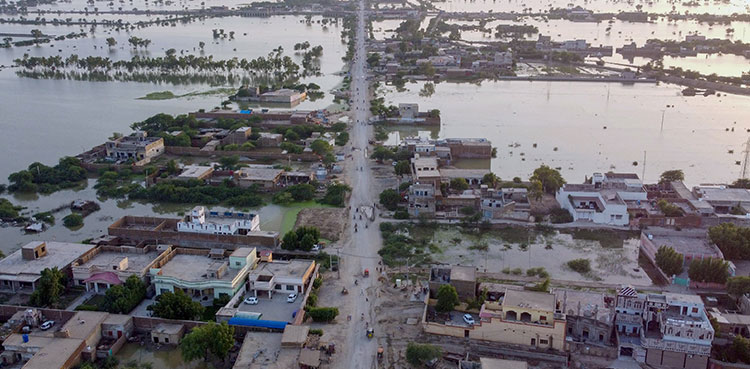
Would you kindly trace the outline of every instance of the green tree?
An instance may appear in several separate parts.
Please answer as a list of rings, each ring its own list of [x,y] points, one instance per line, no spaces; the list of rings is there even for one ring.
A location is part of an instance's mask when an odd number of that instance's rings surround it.
[[[532,180],[528,190],[530,195],[534,200],[539,201],[543,198],[544,193],[544,189],[541,181],[537,179],[536,180]]]
[[[728,294],[735,296],[738,300],[742,296],[746,294],[750,293],[750,276],[737,276],[728,278],[726,286]]]
[[[172,175],[177,174],[180,170],[178,165],[176,161],[174,159],[167,161],[166,170],[168,174]]]
[[[692,261],[689,267],[688,274],[691,280],[699,282],[703,282],[723,284],[726,283],[729,276],[728,263],[724,260],[712,258],[705,259]]]
[[[444,313],[450,312],[460,303],[458,295],[456,289],[452,285],[448,284],[444,284],[439,287],[437,294],[437,302],[435,307],[436,311]]]
[[[45,268],[41,273],[39,281],[36,285],[36,290],[30,295],[29,303],[34,306],[44,307],[49,306],[58,302],[60,296],[64,290],[64,274],[56,267],[52,268]]]
[[[406,355],[406,359],[411,365],[416,367],[424,365],[427,362],[433,359],[441,357],[442,351],[440,347],[434,345],[426,344],[420,344],[413,342],[409,342],[407,346]]]
[[[469,185],[465,178],[452,178],[450,182],[450,187],[452,190],[459,191],[464,191],[468,189]]]
[[[137,275],[131,275],[124,284],[112,286],[106,291],[105,296],[104,310],[110,313],[123,314],[127,314],[137,306],[146,296],[146,285]]]
[[[314,140],[310,145],[311,150],[315,153],[319,155],[325,155],[333,150],[330,145],[330,144],[323,140]]]
[[[234,327],[230,326],[225,322],[219,324],[212,322],[207,324],[193,328],[190,333],[184,336],[180,344],[181,353],[184,360],[188,362],[202,359],[208,361],[212,355],[222,360],[226,358],[229,351],[234,345]]]
[[[567,262],[568,267],[577,272],[583,274],[589,273],[591,271],[590,260],[584,258],[581,258],[577,259],[571,260]]]
[[[392,189],[385,189],[379,196],[381,206],[382,205],[387,209],[391,211],[395,211],[398,207],[398,205],[401,200],[401,196],[396,190]]]
[[[300,137],[298,133],[291,129],[289,129],[285,132],[284,137],[287,141],[299,141],[300,139]]]
[[[238,168],[239,160],[239,156],[235,155],[231,156],[225,156],[220,158],[219,161],[220,168],[224,170],[234,170]]]
[[[485,174],[482,179],[482,184],[486,185],[490,188],[496,188],[500,181],[500,178],[496,175],[494,173],[490,172],[490,173]]]
[[[117,43],[116,39],[114,37],[110,37],[106,39],[107,46],[111,48],[115,46]]]
[[[668,202],[664,199],[660,199],[657,203],[657,206],[663,214],[667,217],[680,217],[684,216],[684,211],[678,206]]]
[[[534,171],[533,174],[530,178],[530,182],[538,181],[541,183],[543,191],[550,194],[555,194],[559,188],[563,186],[566,182],[562,177],[559,171],[550,167],[546,165],[542,165]]]
[[[741,178],[733,182],[730,187],[737,188],[739,188],[750,189],[750,179],[745,178]]]
[[[68,228],[75,228],[79,227],[83,225],[83,217],[81,214],[75,213],[71,213],[63,218],[63,225]]]
[[[738,226],[731,223],[723,223],[717,226],[710,227],[708,233],[710,240],[717,245],[722,252],[725,258],[730,260],[737,259],[750,259],[750,228]]]
[[[675,181],[684,181],[684,174],[682,170],[676,169],[678,170],[668,170],[662,173],[660,177],[659,184],[666,184]]]
[[[408,160],[401,160],[403,161],[398,161],[394,167],[395,174],[399,176],[409,175],[411,172],[411,166]]]
[[[286,250],[295,250],[297,249],[299,244],[299,240],[295,231],[291,230],[284,235],[284,236],[282,240],[282,248]]]
[[[192,300],[192,298],[179,289],[176,289],[175,292],[164,292],[156,298],[157,302],[152,305],[152,311],[155,316],[167,319],[184,320],[191,320],[199,318],[203,314],[204,308],[200,303]]]
[[[683,269],[683,256],[675,251],[673,248],[665,245],[660,246],[655,256],[655,260],[657,265],[667,276],[678,275],[682,273]]]
[[[312,234],[308,233],[307,232],[300,240],[299,244],[299,248],[304,251],[311,251],[316,242],[315,238]]]

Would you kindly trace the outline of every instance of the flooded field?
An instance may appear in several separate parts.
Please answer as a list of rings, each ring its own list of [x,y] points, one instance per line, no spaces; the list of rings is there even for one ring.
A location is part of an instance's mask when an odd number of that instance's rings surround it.
[[[625,85],[615,83],[498,81],[478,83],[440,83],[435,85],[435,93],[429,97],[420,96],[419,92],[424,83],[407,83],[405,92],[387,87],[386,101],[391,104],[417,102],[421,110],[440,109],[442,121],[438,137],[483,137],[489,139],[498,150],[497,158],[492,160],[492,170],[502,178],[509,179],[517,176],[528,178],[533,170],[543,163],[558,168],[570,183],[579,183],[593,172],[611,170],[644,174],[644,150],[646,154],[644,181],[655,182],[662,171],[676,168],[684,170],[687,184],[730,182],[739,177],[743,146],[749,136],[750,98],[733,95],[702,97],[682,97],[680,86],[647,84]],[[665,122],[661,128],[662,113]]]
[[[101,143],[114,132],[130,132],[129,125],[158,113],[180,114],[219,106],[228,94],[223,90],[239,86],[213,86],[202,84],[181,85],[128,82],[97,82],[62,80],[38,80],[16,76],[14,68],[0,69],[0,99],[3,103],[0,112],[0,146],[14,154],[0,157],[0,180],[36,161],[53,165],[60,156],[77,154]],[[282,46],[287,54],[299,63],[302,57],[294,53],[293,44],[307,40],[313,45],[320,45],[324,48],[320,63],[322,76],[304,78],[302,82],[319,84],[325,95],[321,100],[301,102],[295,109],[321,109],[331,105],[334,97],[328,92],[339,84],[343,77],[337,74],[342,68],[345,48],[340,39],[340,29],[329,25],[327,29],[317,23],[310,25],[301,22],[302,17],[240,18],[235,17],[208,20],[170,27],[150,27],[129,32],[115,32],[99,26],[93,37],[54,42],[37,46],[0,49],[0,65],[10,65],[15,58],[21,58],[26,53],[35,56],[59,55],[63,57],[73,54],[107,56],[115,60],[129,59],[134,55],[163,56],[166,49],[185,50],[186,54],[199,55],[198,42],[205,42],[205,54],[220,60],[235,57],[249,59],[268,54],[275,47]],[[194,96],[165,100],[138,100],[148,93],[170,91],[176,95],[195,94]],[[130,36],[152,39],[152,43],[146,51],[133,51],[126,42]],[[236,32],[234,40],[213,41],[212,34],[214,27]],[[79,27],[51,27],[42,29],[44,33],[61,34],[77,31]],[[105,42],[106,37],[115,37],[119,43],[111,52]],[[35,26],[24,26],[28,33]]]
[[[567,234],[558,234],[532,237],[528,242],[509,242],[492,236],[489,232],[480,238],[468,236],[454,230],[442,228],[435,233],[433,240],[440,248],[440,253],[432,253],[432,258],[439,262],[448,263],[459,263],[463,265],[475,265],[480,270],[492,273],[498,273],[519,268],[525,272],[529,269],[542,267],[548,272],[551,279],[573,281],[598,281],[604,283],[619,284],[652,285],[651,280],[638,265],[638,257],[639,243],[638,239],[629,239],[623,242],[623,248],[604,248],[598,241],[578,240]],[[566,264],[569,260],[584,258],[590,260],[592,272],[584,275],[572,270]],[[488,246],[486,250],[477,249],[476,245]],[[457,245],[456,236],[461,242]]]
[[[588,0],[571,2],[567,0],[448,0],[441,2],[434,2],[435,6],[441,10],[456,12],[487,12],[491,10],[497,12],[523,12],[525,8],[537,13],[552,8],[563,8],[575,6],[580,6],[586,9],[598,12],[636,11],[640,10],[655,13],[667,13],[674,10],[681,14],[687,11],[691,13],[729,14],[736,13],[745,13],[749,10],[747,2],[742,0],[712,1],[696,1],[690,2],[678,0]]]

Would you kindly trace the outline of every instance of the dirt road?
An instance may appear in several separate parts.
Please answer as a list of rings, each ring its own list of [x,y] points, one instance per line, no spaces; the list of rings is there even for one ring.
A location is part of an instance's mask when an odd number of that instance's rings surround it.
[[[340,324],[345,324],[345,340],[339,344],[340,354],[333,364],[333,368],[352,369],[369,369],[376,366],[377,338],[371,339],[366,338],[367,327],[373,327],[377,336],[379,331],[373,318],[376,293],[379,257],[377,253],[382,244],[377,221],[371,222],[364,215],[360,221],[359,206],[373,205],[376,200],[370,161],[368,159],[368,142],[372,134],[372,127],[366,123],[369,113],[369,91],[365,65],[366,54],[365,45],[365,13],[364,2],[360,0],[359,6],[354,58],[351,69],[351,92],[353,120],[350,136],[353,148],[353,159],[347,169],[346,175],[352,188],[350,222],[345,232],[342,248],[341,283],[348,286],[351,292],[344,298],[345,310],[353,316],[351,321],[339,318]],[[362,277],[363,269],[369,269],[370,277],[366,278]],[[353,284],[358,279],[358,285]]]

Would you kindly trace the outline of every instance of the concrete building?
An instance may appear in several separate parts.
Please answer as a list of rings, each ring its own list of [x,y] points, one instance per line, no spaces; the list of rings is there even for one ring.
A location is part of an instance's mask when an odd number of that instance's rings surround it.
[[[659,294],[639,294],[630,286],[621,288],[618,292],[616,303],[616,324],[618,335],[619,351],[621,356],[631,356],[640,362],[659,367],[701,369],[706,369],[711,352],[711,346],[714,336],[714,330],[706,313],[703,302],[699,296],[669,293]]]
[[[419,113],[419,109],[418,104],[414,103],[400,103],[398,106],[399,114],[400,118],[405,119],[415,119]]]
[[[411,160],[411,173],[414,183],[429,184],[433,186],[436,190],[440,188],[441,178],[438,168],[438,160],[434,157],[423,157],[419,155],[415,155]]]
[[[656,254],[660,246],[666,246],[670,247],[683,256],[683,266],[686,272],[690,264],[693,260],[702,260],[707,258],[724,259],[723,254],[717,246],[709,241],[705,229],[691,230],[679,230],[681,231],[663,228],[651,227],[641,232],[640,251],[656,266]]]
[[[501,52],[496,52],[494,56],[493,63],[495,66],[504,67],[508,67],[513,65],[513,55],[511,51],[505,51]]]
[[[283,135],[275,133],[261,132],[259,137],[257,143],[259,147],[276,147],[280,146],[280,145],[283,140]]]
[[[282,169],[267,168],[261,167],[242,167],[237,173],[237,178],[238,184],[242,187],[249,187],[253,185],[257,185],[262,189],[271,190],[277,187],[280,181],[283,171]]]
[[[211,166],[189,165],[182,168],[181,173],[175,179],[182,180],[200,180],[204,181],[210,179],[215,169]]]
[[[17,251],[0,260],[0,290],[16,293],[33,293],[43,270],[55,268],[70,276],[70,266],[79,258],[84,257],[94,249],[95,245],[47,241],[33,241],[23,246]]]
[[[166,260],[160,267],[152,268],[150,272],[157,296],[167,291],[172,292],[176,289],[181,289],[195,299],[210,303],[213,298],[219,298],[225,295],[231,297],[241,289],[247,279],[247,275],[258,263],[256,248],[237,248],[228,258],[223,258],[224,250],[209,253],[209,250],[187,249],[177,248],[170,251]]]
[[[429,314],[425,314],[428,320],[423,321],[423,329],[428,333],[497,342],[524,346],[535,349],[549,349],[562,351],[564,347],[566,330],[566,322],[564,314],[555,313],[555,296],[549,293],[507,289],[501,301],[497,302],[485,302],[481,308],[479,315],[481,319],[475,324],[470,326],[435,322],[429,320]]]
[[[296,90],[288,89],[278,89],[280,90],[271,91],[264,93],[260,95],[260,101],[265,102],[273,103],[294,104],[300,102],[306,98],[306,92],[300,92]]]
[[[733,209],[742,213],[741,217],[745,218],[750,217],[750,190],[739,188],[729,188],[723,185],[702,185],[693,188],[693,193],[699,201],[709,204],[713,209],[714,213],[728,216]]]
[[[162,344],[173,345],[177,345],[182,337],[185,331],[185,327],[181,324],[176,324],[160,323],[151,330],[151,339],[153,343]]]
[[[408,212],[411,217],[418,217],[423,216],[430,217],[434,217],[436,204],[435,189],[434,185],[430,184],[423,184],[417,183],[410,186],[408,192]]]
[[[177,223],[177,231],[182,232],[211,234],[234,235],[245,235],[252,232],[260,231],[259,215],[253,213],[235,212],[226,211],[222,212],[215,211],[209,212],[210,217],[207,217],[205,206],[197,206],[192,209],[190,214]]]
[[[602,293],[561,289],[554,290],[556,301],[556,312],[565,315],[567,323],[566,340],[566,351],[571,352],[614,358],[618,357],[614,337],[615,299]]]
[[[123,284],[130,276],[135,275],[148,284],[148,271],[166,257],[169,249],[158,251],[155,245],[147,245],[143,247],[123,246],[108,246],[104,245],[96,248],[82,256],[72,263],[71,267],[73,278],[73,284],[81,286],[85,286],[87,291],[93,291],[104,294],[111,286]]]
[[[228,145],[230,144],[241,145],[247,142],[252,132],[252,127],[240,127],[228,133],[221,141],[221,145]]]
[[[559,205],[570,213],[575,221],[590,221],[594,223],[624,226],[629,224],[628,202],[639,202],[647,200],[647,194],[638,176],[634,174],[611,173],[594,173],[590,183],[580,184],[566,184],[557,191],[556,198]]]
[[[485,185],[481,185],[481,190],[480,211],[484,219],[514,218],[527,219],[531,209],[528,197],[528,190],[525,188],[501,188],[499,189],[489,188]]]
[[[248,279],[249,291],[253,292],[254,296],[264,295],[263,297],[272,297],[273,293],[302,293],[315,277],[314,275],[316,262],[312,260],[295,259],[288,261],[276,261],[259,263],[258,267],[249,273]]]
[[[435,298],[441,285],[448,284],[455,288],[461,300],[474,299],[477,293],[477,289],[476,268],[472,266],[465,266],[456,265],[448,267],[433,267],[431,270],[429,284],[431,297]]]
[[[112,160],[127,160],[131,159],[137,161],[153,158],[164,153],[164,140],[160,137],[148,137],[146,132],[139,131],[130,136],[124,136],[106,142],[105,146],[106,152],[106,156]]]
[[[438,170],[440,175],[442,183],[450,183],[454,179],[461,178],[466,180],[470,187],[477,187],[481,185],[482,180],[485,175],[492,172],[488,169],[467,169],[445,168],[441,168]]]

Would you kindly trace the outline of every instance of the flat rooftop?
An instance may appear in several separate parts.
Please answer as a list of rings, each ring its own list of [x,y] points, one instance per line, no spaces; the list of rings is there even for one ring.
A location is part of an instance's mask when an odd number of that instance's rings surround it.
[[[481,369],[528,369],[528,364],[524,361],[509,360],[492,358],[480,358]]]
[[[687,233],[683,231],[678,232],[676,231],[664,230],[656,228],[650,228],[644,232],[647,236],[655,245],[660,246],[665,245],[671,247],[680,254],[687,255],[689,254],[711,256],[723,259],[723,256],[718,248],[717,248],[710,243],[706,235],[705,230],[700,233]]]
[[[451,280],[464,281],[476,281],[476,268],[472,266],[451,266],[451,272],[450,276]]]
[[[614,313],[611,308],[605,303],[604,294],[595,292],[580,291],[561,289],[556,289],[554,292],[556,300],[559,304],[561,312],[568,315],[585,317],[594,319],[606,323],[610,323],[614,317]]]
[[[37,259],[29,260],[23,259],[21,249],[17,250],[0,261],[0,276],[4,279],[11,279],[15,276],[17,280],[25,280],[24,275],[29,276],[37,276],[28,281],[35,280],[40,275],[41,271],[47,268],[55,268],[62,269],[68,266],[82,255],[96,247],[95,245],[75,243],[70,243],[50,241],[45,241],[46,245],[47,255]],[[40,243],[40,241],[33,241],[21,248],[31,247]]]
[[[694,188],[695,190],[703,201],[730,202],[750,202],[750,189],[732,188],[709,186],[699,186]]]
[[[701,297],[697,295],[682,294],[666,292],[662,294],[665,296],[667,302],[671,305],[681,303],[688,303],[692,304],[703,305],[703,301]]]
[[[87,311],[79,311],[61,327],[61,330],[68,330],[70,338],[76,338],[85,340],[89,338],[107,318],[109,314],[105,312]]]
[[[155,250],[144,253],[136,253],[118,252],[103,250],[99,251],[95,256],[86,262],[78,265],[79,267],[99,269],[101,271],[112,271],[112,265],[119,265],[120,261],[127,257],[128,261],[128,265],[126,271],[139,272],[145,269],[152,261],[158,257],[160,253]]]
[[[264,168],[241,168],[239,171],[241,179],[252,180],[269,181],[273,180],[281,175],[283,171],[282,169]]]
[[[184,167],[182,172],[178,176],[178,178],[186,178],[184,179],[193,178],[199,178],[209,173],[213,172],[213,168],[209,166],[190,165],[185,167]]]
[[[250,273],[252,276],[271,274],[277,277],[288,278],[302,278],[310,266],[314,261],[310,260],[306,260],[294,259],[296,260],[284,261],[276,261],[268,263],[260,263],[258,267]]]
[[[69,338],[59,338],[36,336],[30,335],[28,342],[24,343],[23,338],[21,334],[12,334],[5,340],[4,345],[9,346],[35,348],[40,349],[34,355],[23,367],[25,369],[47,369],[60,367],[61,362],[65,361],[72,356],[79,354],[79,350],[84,343],[83,339]]]
[[[154,327],[153,331],[155,331],[158,333],[173,335],[177,334],[184,329],[184,325],[180,324],[175,324],[159,323]]]
[[[439,171],[441,177],[453,179],[454,178],[482,178],[485,174],[490,173],[490,169],[466,169],[444,168],[440,168]]]
[[[219,279],[206,277],[208,269],[217,269],[223,264],[228,262],[228,259],[215,260],[210,258],[206,255],[202,255],[180,254],[178,253],[161,268],[161,275],[164,277],[170,277],[185,281],[192,281],[197,282],[211,280],[232,281],[242,269],[227,268],[226,273]]]
[[[503,301],[503,307],[516,307],[544,311],[550,311],[554,312],[555,306],[555,295],[543,292],[537,292],[521,290],[507,289]]]

